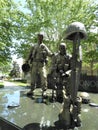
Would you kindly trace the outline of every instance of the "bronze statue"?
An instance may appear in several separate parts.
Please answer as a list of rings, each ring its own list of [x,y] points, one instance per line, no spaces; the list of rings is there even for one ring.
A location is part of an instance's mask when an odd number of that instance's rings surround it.
[[[31,64],[31,90],[26,94],[31,95],[32,95],[34,90],[37,86],[37,78],[39,74],[40,77],[40,83],[41,83],[40,85],[42,89],[43,93],[47,88],[47,76],[46,67],[47,57],[50,56],[51,58],[52,54],[52,53],[48,48],[43,42],[43,36],[42,34],[38,34],[38,44],[36,44],[32,47],[29,55],[26,61],[27,64],[29,60]]]
[[[63,95],[62,91],[63,89],[67,89],[67,91],[66,91],[68,95],[69,88],[68,85],[69,87],[68,83],[70,72],[70,66],[71,56],[67,53],[66,48],[67,48],[65,43],[60,43],[59,47],[59,51],[54,55],[52,62],[51,73],[53,81],[53,88],[51,89],[56,90],[56,100],[60,101],[61,103],[63,100]]]

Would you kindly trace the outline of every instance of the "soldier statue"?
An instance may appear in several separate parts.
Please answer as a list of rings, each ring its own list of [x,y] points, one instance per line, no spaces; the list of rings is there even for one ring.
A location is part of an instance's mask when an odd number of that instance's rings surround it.
[[[68,95],[69,90],[68,83],[70,72],[70,66],[71,56],[67,53],[66,48],[66,44],[64,43],[60,43],[59,48],[58,54],[57,52],[53,57],[52,63],[51,72],[53,83],[54,88],[52,89],[56,90],[56,99],[61,102],[63,101],[63,95],[62,90],[65,89]]]
[[[31,95],[35,94],[33,93],[35,88],[37,87],[37,82],[38,80],[37,79],[39,74],[40,80],[40,85],[42,89],[42,90],[44,94],[44,90],[45,92],[47,88],[47,78],[46,67],[47,57],[50,56],[51,58],[52,54],[52,53],[48,48],[43,42],[43,36],[42,34],[38,34],[38,44],[33,45],[29,54],[28,58],[27,58],[26,62],[27,64],[30,60],[31,66],[31,89],[27,94],[27,95]]]

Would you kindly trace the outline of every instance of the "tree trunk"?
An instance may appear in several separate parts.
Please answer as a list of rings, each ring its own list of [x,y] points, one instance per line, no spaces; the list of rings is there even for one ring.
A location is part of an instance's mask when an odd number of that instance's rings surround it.
[[[95,75],[94,74],[93,69],[93,61],[92,59],[90,67],[91,71],[91,76]]]

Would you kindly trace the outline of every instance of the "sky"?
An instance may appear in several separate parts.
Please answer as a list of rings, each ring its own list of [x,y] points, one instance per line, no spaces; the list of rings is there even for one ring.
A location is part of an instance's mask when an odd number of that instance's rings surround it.
[[[13,55],[12,59],[13,57],[13,61],[17,61],[17,62],[19,65],[21,69],[21,65],[23,64],[23,59],[22,58],[18,58],[17,60],[17,55]]]
[[[20,5],[19,9],[24,12],[29,12],[27,13],[31,12],[27,9],[23,7],[25,5],[25,1],[27,0],[14,0],[16,4],[17,3],[19,3],[17,2],[21,3],[21,7]]]
[[[98,3],[98,0],[96,0],[96,3]]]

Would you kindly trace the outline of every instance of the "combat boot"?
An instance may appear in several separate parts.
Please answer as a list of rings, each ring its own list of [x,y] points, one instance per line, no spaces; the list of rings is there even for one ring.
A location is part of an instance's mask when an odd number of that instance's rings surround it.
[[[42,97],[44,98],[48,97],[47,96],[46,90],[42,90]]]
[[[76,127],[81,127],[82,123],[81,125],[81,120],[79,116],[77,118]]]
[[[27,96],[33,96],[34,94],[34,93],[31,89],[28,93],[27,91]]]
[[[78,113],[76,125],[78,127],[82,126],[81,125],[81,118],[80,120],[81,110],[82,98],[81,97],[77,97],[76,106],[77,104],[77,115]]]

